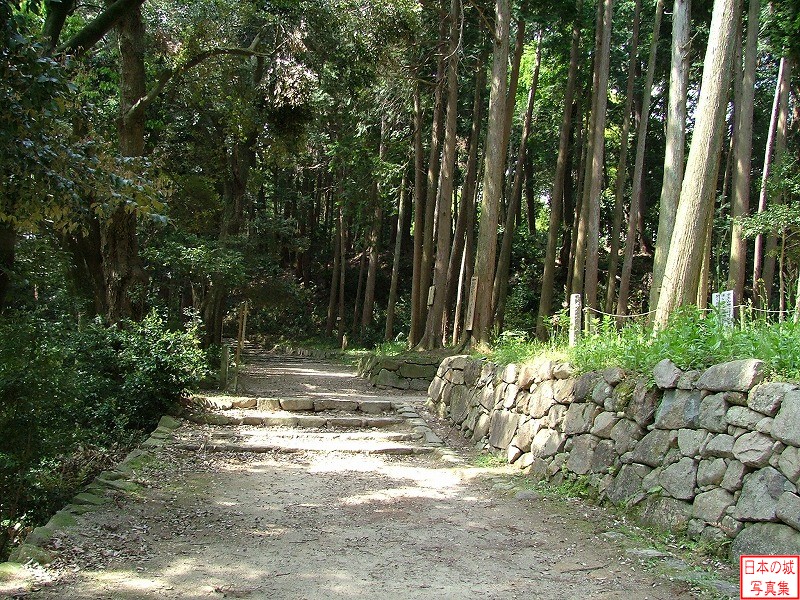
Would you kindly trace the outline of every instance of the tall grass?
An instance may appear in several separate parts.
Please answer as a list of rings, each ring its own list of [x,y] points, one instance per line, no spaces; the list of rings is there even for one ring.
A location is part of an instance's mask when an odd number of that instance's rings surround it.
[[[576,347],[569,348],[561,337],[548,344],[528,340],[518,332],[498,338],[488,354],[491,359],[499,363],[524,362],[542,353],[567,359],[581,371],[599,370],[609,366],[618,366],[631,372],[649,376],[656,363],[667,357],[683,370],[706,368],[714,364],[744,358],[763,359],[769,378],[800,381],[800,324],[789,321],[750,320],[731,327],[726,326],[716,312],[705,312],[693,307],[685,307],[677,310],[663,330],[655,332],[647,324],[634,322],[618,330],[612,318],[601,321],[593,331],[582,336]]]

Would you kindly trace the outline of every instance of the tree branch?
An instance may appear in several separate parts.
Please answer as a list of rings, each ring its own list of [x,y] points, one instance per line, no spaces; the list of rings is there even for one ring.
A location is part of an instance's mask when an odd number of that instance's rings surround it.
[[[126,112],[122,119],[126,122],[135,117],[153,103],[158,96],[172,80],[183,75],[193,68],[209,58],[226,55],[265,58],[271,58],[275,53],[267,54],[255,51],[254,44],[247,48],[238,48],[220,47],[201,52],[176,69],[168,69],[160,74],[155,85]]]
[[[145,0],[116,0],[69,40],[56,49],[56,53],[66,53],[71,52],[79,55],[90,49],[110,31],[126,13],[141,6]]]

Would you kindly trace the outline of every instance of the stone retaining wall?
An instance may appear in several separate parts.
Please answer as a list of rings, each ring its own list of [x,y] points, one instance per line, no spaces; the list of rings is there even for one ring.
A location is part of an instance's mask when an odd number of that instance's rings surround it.
[[[441,357],[420,354],[397,356],[384,356],[371,353],[361,358],[358,363],[358,375],[368,379],[373,385],[408,390],[426,391],[436,375]]]
[[[757,360],[734,361],[699,371],[683,372],[666,359],[656,366],[651,380],[629,377],[618,367],[576,376],[571,365],[540,358],[531,365],[500,367],[486,360],[454,355],[443,360],[429,389],[429,406],[441,416],[447,416],[477,446],[501,454],[532,476],[558,483],[569,477],[585,477],[604,499],[628,508],[638,521],[716,544],[731,543],[732,558],[744,553],[767,554],[799,554],[800,546],[800,386],[786,383],[763,383],[763,364]]]

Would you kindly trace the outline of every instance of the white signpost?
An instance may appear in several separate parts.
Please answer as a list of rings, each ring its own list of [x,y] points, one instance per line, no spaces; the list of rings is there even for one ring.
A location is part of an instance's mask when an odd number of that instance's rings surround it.
[[[726,327],[733,327],[734,323],[734,294],[733,289],[721,292],[712,294],[712,305],[719,309],[721,323]]]
[[[569,345],[572,347],[576,345],[578,337],[580,337],[582,322],[582,299],[581,294],[572,294],[570,297],[570,318],[569,341]]]
[[[465,327],[466,331],[472,331],[473,329],[474,318],[476,299],[478,280],[478,276],[472,276],[470,283],[470,288],[468,305],[466,318],[465,321]]]

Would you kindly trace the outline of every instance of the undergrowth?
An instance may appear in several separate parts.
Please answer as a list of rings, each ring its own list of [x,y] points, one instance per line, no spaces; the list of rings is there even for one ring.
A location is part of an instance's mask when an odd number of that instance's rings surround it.
[[[647,324],[634,322],[618,330],[614,320],[609,318],[598,322],[592,332],[584,334],[575,347],[569,349],[563,336],[546,343],[531,340],[519,332],[501,335],[485,354],[498,364],[523,363],[543,354],[557,359],[568,360],[581,372],[603,369],[610,366],[618,366],[630,372],[648,376],[659,361],[668,358],[683,370],[702,369],[715,364],[738,359],[755,358],[764,361],[767,374],[771,379],[800,380],[800,324],[789,321],[746,320],[731,327],[725,325],[717,313],[701,311],[693,307],[684,307],[677,311],[664,329],[656,332]]]

